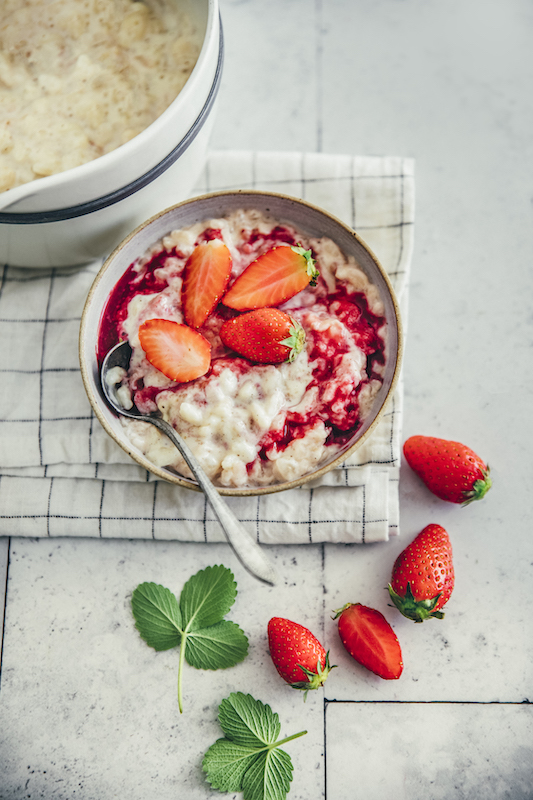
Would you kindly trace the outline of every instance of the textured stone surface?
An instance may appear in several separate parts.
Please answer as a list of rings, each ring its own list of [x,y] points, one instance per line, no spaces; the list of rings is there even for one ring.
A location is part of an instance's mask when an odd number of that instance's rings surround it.
[[[219,701],[234,689],[252,693],[280,714],[283,736],[307,728],[308,735],[287,745],[295,766],[292,800],[380,800],[387,795],[410,800],[519,800],[530,796],[533,779],[532,693],[533,633],[530,614],[533,553],[529,516],[529,467],[532,436],[530,359],[532,341],[531,108],[533,16],[526,0],[502,3],[342,0],[222,0],[226,60],[212,147],[410,156],[416,158],[417,208],[406,356],[404,436],[420,433],[463,440],[491,464],[495,485],[483,502],[464,509],[438,502],[403,465],[401,472],[401,538],[379,546],[270,547],[283,579],[278,589],[265,588],[246,575],[225,546],[135,541],[11,540],[0,696],[0,796],[1,800],[128,797],[132,800],[221,797],[204,783],[199,765],[204,751],[221,733],[215,716]],[[203,566],[222,562],[234,569],[241,592],[230,615],[250,636],[250,658],[233,669],[209,674],[187,669],[182,718],[176,704],[177,652],[153,653],[137,636],[128,607],[129,595],[140,581],[155,580],[178,592],[185,579]],[[445,526],[453,540],[457,584],[443,621],[413,625],[388,606],[385,589],[395,555],[430,521]],[[266,652],[266,623],[273,614],[293,618],[323,637],[337,665],[324,690],[304,700],[280,681]],[[385,682],[365,672],[342,651],[330,611],[351,600],[379,607],[393,625],[403,646],[405,669],[400,681]],[[0,563],[7,552],[7,540],[1,540]]]

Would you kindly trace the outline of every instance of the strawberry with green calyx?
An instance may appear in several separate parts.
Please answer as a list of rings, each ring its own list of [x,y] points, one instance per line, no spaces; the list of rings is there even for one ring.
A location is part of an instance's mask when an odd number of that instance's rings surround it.
[[[154,318],[146,321],[139,326],[139,340],[149,362],[171,380],[179,382],[188,382],[202,376],[209,370],[211,361],[211,345],[203,335],[186,325],[180,324],[170,320]]]
[[[261,308],[240,315],[225,321],[220,330],[220,338],[225,345],[239,354],[255,362],[267,364],[273,364],[287,361],[292,362],[305,346],[305,333],[301,325],[286,313],[276,308]]]
[[[338,619],[338,630],[342,643],[349,654],[360,664],[383,679],[397,679],[401,676],[403,669],[403,662],[400,644],[391,626],[381,612],[358,603],[348,603],[335,612],[333,619]]]
[[[443,500],[465,506],[472,502],[483,498],[492,485],[489,468],[475,452],[461,443],[433,437],[417,435],[407,439],[403,448],[405,457],[409,465],[421,479],[431,492]]]
[[[232,266],[232,259],[230,251],[224,242],[219,238],[200,243],[195,247],[185,266],[182,290],[182,307],[186,323],[193,328],[200,328],[217,305],[224,293],[230,278]]]
[[[291,687],[305,692],[304,699],[306,699],[308,691],[317,689],[324,684],[330,672],[336,666],[329,663],[329,655],[318,640],[307,628],[299,624],[283,618],[273,617],[268,624],[268,635],[270,654],[275,667],[279,674]]]
[[[257,258],[239,275],[222,299],[223,304],[235,310],[244,311],[279,305],[295,295],[309,285],[314,286],[319,275],[311,250],[306,250],[300,245],[292,246],[277,246]]]
[[[390,596],[394,604],[404,616],[417,622],[432,618],[442,619],[445,615],[440,609],[448,602],[454,587],[454,572],[451,543],[447,531],[439,525],[431,524],[423,529],[411,543],[400,554],[393,565],[391,582],[388,587]]]

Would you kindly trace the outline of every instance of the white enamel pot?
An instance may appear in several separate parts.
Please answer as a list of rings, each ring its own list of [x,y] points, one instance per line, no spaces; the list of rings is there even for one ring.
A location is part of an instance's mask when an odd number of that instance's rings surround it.
[[[159,118],[132,140],[102,157],[59,174],[39,179],[0,194],[0,261],[16,267],[63,267],[83,264],[109,253],[128,232],[147,218],[188,197],[204,166],[214,117],[215,102],[221,78],[223,59],[223,37],[218,0],[192,0],[190,9],[204,35],[199,58],[187,82],[177,97]]]

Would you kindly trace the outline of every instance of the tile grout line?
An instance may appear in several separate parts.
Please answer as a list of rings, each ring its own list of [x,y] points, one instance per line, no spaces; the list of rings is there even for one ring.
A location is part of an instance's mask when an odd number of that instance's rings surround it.
[[[3,604],[2,613],[2,620],[0,632],[0,690],[1,688],[2,667],[3,659],[3,650],[5,635],[5,630],[7,607],[7,598],[8,580],[10,556],[11,537],[8,537],[6,541],[5,554],[5,566],[5,571],[2,569],[4,576],[4,590],[2,594],[2,600]]]
[[[329,705],[341,704],[350,705],[371,705],[369,704],[382,705],[434,705],[438,704],[443,705],[505,705],[509,706],[532,705],[533,702],[527,698],[515,701],[509,700],[502,701],[498,700],[403,700],[339,700],[324,698],[324,704],[326,708]]]

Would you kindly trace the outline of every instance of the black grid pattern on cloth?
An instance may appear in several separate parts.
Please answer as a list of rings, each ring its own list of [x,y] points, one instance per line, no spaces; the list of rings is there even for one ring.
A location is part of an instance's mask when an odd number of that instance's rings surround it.
[[[0,515],[2,533],[6,534],[6,526],[10,527],[10,535],[43,538],[69,536],[104,538],[179,539],[172,529],[176,526],[194,526],[196,533],[187,537],[187,541],[208,542],[226,541],[204,497],[194,493],[195,501],[187,504],[189,508],[177,507],[169,514],[166,502],[157,503],[164,484],[156,481],[147,486],[135,507],[115,507],[116,494],[109,489],[120,488],[120,482],[100,481],[94,487],[93,503],[94,513],[76,511],[77,492],[88,490],[83,481],[73,480],[68,484],[70,491],[66,495],[61,479],[48,478],[40,481],[41,493],[22,502],[20,486],[13,481],[27,483],[33,479],[0,476],[0,504],[12,506],[15,494],[20,509],[8,508]],[[343,503],[344,516],[330,506],[330,515],[315,511],[320,488],[311,488],[305,496],[306,513],[301,517],[280,517],[275,506],[275,495],[248,499],[232,498],[229,502],[242,522],[254,533],[257,540],[264,543],[277,543],[280,539],[286,543],[317,543],[327,541],[349,542],[354,541],[375,541],[367,535],[377,525],[390,522],[387,517],[376,518],[368,516],[366,502],[367,486],[354,487],[348,508]],[[358,538],[350,537],[349,530],[355,526],[360,529]],[[2,503],[10,494],[12,502]]]
[[[0,535],[39,536],[85,536],[223,541],[223,534],[203,496],[159,481],[131,460],[109,439],[93,415],[84,392],[78,365],[78,329],[84,301],[101,261],[80,270],[23,270],[4,265],[0,271],[0,332],[4,346],[0,358],[0,371],[5,388],[0,397]],[[414,182],[412,161],[398,158],[369,158],[318,154],[235,152],[212,152],[195,194],[233,188],[269,190],[297,196],[324,207],[355,228],[376,253],[387,270],[400,301],[404,303],[411,255],[414,215]],[[364,542],[384,540],[398,531],[398,471],[403,392],[401,382],[375,433],[350,461],[327,474],[320,485],[257,498],[230,498],[230,503],[241,520],[253,528],[259,542]]]

